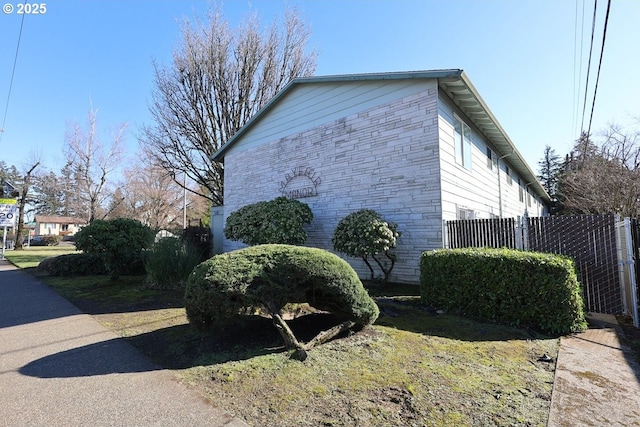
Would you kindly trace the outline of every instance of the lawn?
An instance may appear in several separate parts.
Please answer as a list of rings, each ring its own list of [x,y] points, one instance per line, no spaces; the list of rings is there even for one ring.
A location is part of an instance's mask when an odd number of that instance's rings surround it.
[[[544,353],[556,359],[559,340],[530,331],[436,312],[420,305],[417,286],[393,286],[369,288],[377,301],[383,313],[374,325],[356,333],[341,337],[312,350],[304,363],[290,358],[269,318],[248,315],[238,324],[202,332],[191,327],[186,319],[181,293],[151,289],[145,285],[144,277],[125,277],[116,282],[100,277],[55,278],[41,277],[54,289],[145,353],[158,364],[174,371],[176,376],[212,403],[255,426],[486,426],[545,426],[548,418],[555,364],[538,361]],[[336,320],[328,313],[300,315],[289,322],[296,335],[304,339],[335,324]]]
[[[5,257],[13,264],[23,269],[36,267],[43,259],[60,255],[77,252],[74,245],[66,244],[62,244],[55,246],[43,246],[25,247],[21,250],[13,250],[5,251]]]

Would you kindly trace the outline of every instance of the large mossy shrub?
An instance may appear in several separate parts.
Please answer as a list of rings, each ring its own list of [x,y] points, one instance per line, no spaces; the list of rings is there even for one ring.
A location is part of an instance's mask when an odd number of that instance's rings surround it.
[[[112,279],[117,279],[120,275],[137,274],[146,274],[144,252],[153,243],[154,233],[149,227],[136,220],[124,218],[117,218],[112,220],[95,220],[76,233],[76,248],[88,254],[99,254],[103,256],[105,267]]]
[[[548,333],[563,334],[583,330],[586,326],[581,289],[577,277],[573,260],[564,256],[506,249],[468,248],[464,249],[440,250],[424,252],[421,258],[421,294],[424,304],[452,309],[462,313],[486,319],[532,327]]]
[[[187,279],[193,268],[201,262],[204,255],[202,246],[195,246],[187,241],[173,237],[166,237],[160,239],[153,244],[146,257],[146,268],[149,281],[153,287],[164,289],[169,289],[184,288]]]
[[[74,276],[97,275],[103,275],[107,274],[102,254],[74,253],[47,258],[41,261],[37,267],[38,271],[44,272],[52,276]]]
[[[240,241],[248,245],[273,244],[281,244],[300,245],[304,244],[307,238],[307,233],[303,224],[310,224],[313,219],[313,213],[308,205],[297,200],[281,197],[269,201],[263,201],[245,206],[231,213],[227,218],[224,233],[228,240]]]
[[[275,244],[254,246],[215,256],[196,267],[189,278],[185,294],[185,306],[189,321],[196,326],[203,327],[211,324],[230,321],[242,314],[260,310],[271,315],[288,348],[307,349],[342,331],[357,325],[362,326],[371,324],[378,318],[379,312],[377,305],[370,297],[352,267],[339,257],[322,249]],[[328,311],[342,318],[343,322],[330,333],[325,333],[321,339],[315,339],[304,345],[297,341],[281,317],[283,308],[290,303],[306,303],[318,309]]]
[[[387,283],[396,261],[396,254],[392,252],[396,245],[400,234],[397,229],[397,224],[386,221],[375,210],[361,209],[346,216],[339,222],[332,239],[334,249],[349,256],[362,258],[370,271],[371,279],[375,279],[375,272],[370,260],[371,258],[383,273],[382,280]]]

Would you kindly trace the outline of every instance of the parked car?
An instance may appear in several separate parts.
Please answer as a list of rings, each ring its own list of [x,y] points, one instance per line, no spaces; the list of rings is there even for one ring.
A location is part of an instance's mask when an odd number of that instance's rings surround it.
[[[31,236],[30,242],[28,242],[30,246],[47,246],[47,243],[44,237],[45,236],[37,235],[32,237]]]

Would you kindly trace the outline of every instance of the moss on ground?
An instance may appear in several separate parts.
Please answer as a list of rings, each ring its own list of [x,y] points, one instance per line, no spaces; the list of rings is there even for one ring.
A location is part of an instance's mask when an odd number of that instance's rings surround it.
[[[200,332],[187,324],[180,294],[145,288],[142,278],[124,278],[115,284],[106,278],[45,278],[54,288],[147,354],[161,366],[174,370],[181,379],[216,405],[224,408],[252,425],[289,426],[395,426],[399,425],[442,426],[517,425],[546,426],[553,384],[554,364],[537,361],[542,354],[557,358],[558,339],[535,334],[530,331],[431,311],[421,305],[411,289],[378,288],[375,292],[382,314],[376,324],[313,349],[305,362],[290,359],[269,319],[259,316],[248,316],[236,325]],[[302,337],[330,327],[337,321],[328,314],[312,313],[290,320],[290,324]]]

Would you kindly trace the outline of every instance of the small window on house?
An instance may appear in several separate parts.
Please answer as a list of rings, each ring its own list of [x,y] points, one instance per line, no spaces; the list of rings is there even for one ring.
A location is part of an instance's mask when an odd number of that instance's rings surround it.
[[[493,171],[496,172],[498,169],[498,158],[496,154],[488,147],[487,148],[487,167]]]
[[[521,183],[520,177],[519,179],[518,177],[519,195],[519,202],[524,202],[524,189]]]
[[[514,184],[513,183],[513,180],[511,174],[510,168],[507,166],[505,166],[505,170],[506,182],[510,185]]]
[[[473,210],[465,208],[458,207],[457,210],[457,219],[460,220],[470,220],[475,218],[475,214]]]
[[[455,149],[456,162],[467,169],[471,170],[471,131],[468,125],[467,125],[456,116],[454,116],[454,127]]]
[[[69,225],[67,224],[62,224],[61,226],[61,230],[64,231],[68,231],[69,227]]]

